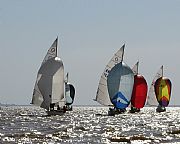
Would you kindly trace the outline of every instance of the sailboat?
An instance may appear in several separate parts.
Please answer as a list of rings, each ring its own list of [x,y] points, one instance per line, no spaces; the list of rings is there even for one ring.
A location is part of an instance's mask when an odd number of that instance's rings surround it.
[[[122,61],[124,53],[124,49],[125,45],[123,45],[113,56],[106,66],[101,76],[98,87],[96,94],[96,98],[94,100],[101,104],[101,105],[108,106],[113,106],[113,105],[110,99],[107,86],[107,79],[109,72],[114,66]]]
[[[95,100],[101,104],[107,106],[113,106],[114,108],[115,109],[110,108],[108,114],[111,115],[118,114],[124,112],[126,107],[129,105],[131,95],[133,86],[134,78],[133,72],[132,71],[123,61],[124,49],[125,45],[123,45],[114,55],[109,62],[106,67],[101,77],[98,88]]]
[[[64,88],[64,68],[62,60],[57,56],[57,52],[58,38],[56,38],[56,39],[51,46],[48,51],[39,69],[36,80],[33,92],[32,102],[31,103],[45,109],[48,115],[60,115],[66,112],[65,107]]]
[[[134,75],[134,83],[132,95],[131,100],[131,108],[130,112],[132,113],[139,112],[141,107],[142,108],[143,108],[145,104],[147,95],[147,87],[148,89],[147,83],[145,79],[142,75],[138,73],[139,61],[134,65],[134,67],[132,68]]]
[[[69,83],[68,79],[69,75],[67,72],[65,83],[65,91],[66,105],[66,110],[71,111],[72,111],[72,105],[74,101],[75,94],[75,90],[74,86],[70,83]]]
[[[167,107],[169,103],[171,95],[171,90],[172,86],[171,82],[168,78],[163,76],[163,65],[162,67],[162,76],[156,80],[154,87],[155,91],[156,98],[159,104],[156,110],[158,112],[162,112],[166,111],[166,108],[164,107]]]
[[[166,108],[164,107],[167,107],[169,103],[171,95],[171,88],[172,86],[171,81],[167,78],[163,76],[163,66],[161,66],[155,77],[152,82],[151,86],[149,90],[149,93],[147,101],[147,105],[150,106],[157,106],[157,107],[156,111],[158,112],[162,112],[166,111]]]

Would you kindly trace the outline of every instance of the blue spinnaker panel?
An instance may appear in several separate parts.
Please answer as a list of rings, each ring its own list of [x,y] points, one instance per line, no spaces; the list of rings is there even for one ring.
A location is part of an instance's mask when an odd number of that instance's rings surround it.
[[[120,92],[118,92],[113,98],[112,100],[111,100],[114,106],[119,109],[128,107],[129,102],[125,96]]]
[[[128,106],[130,102],[133,88],[134,82],[134,76],[133,72],[130,67],[123,62],[116,64],[111,70],[109,73],[107,80],[108,90],[111,102],[112,102],[115,107],[119,109],[128,107]]]

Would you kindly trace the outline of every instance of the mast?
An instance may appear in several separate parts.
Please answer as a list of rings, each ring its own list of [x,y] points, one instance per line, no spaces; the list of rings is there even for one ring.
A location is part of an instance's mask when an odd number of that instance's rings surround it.
[[[137,73],[138,75],[139,67],[139,61],[138,59],[137,66]]]
[[[57,35],[56,42],[56,56],[57,58],[58,50],[58,37]]]
[[[163,76],[163,72],[164,74],[163,69],[163,64],[162,67],[162,78]]]
[[[69,73],[67,71],[66,78],[65,82],[68,83],[68,79]]]
[[[123,60],[124,56],[124,52],[125,44],[122,46],[122,58],[121,63]]]

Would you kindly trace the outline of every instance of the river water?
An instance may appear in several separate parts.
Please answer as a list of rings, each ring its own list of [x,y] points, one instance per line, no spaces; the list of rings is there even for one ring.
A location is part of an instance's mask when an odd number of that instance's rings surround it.
[[[130,143],[134,144],[153,143],[180,143],[180,107],[167,107],[167,112],[157,113],[155,111],[156,107],[146,107],[142,109],[139,113],[132,114],[128,112],[128,108],[126,113],[113,116],[107,116],[108,107],[97,107],[79,106],[73,107],[73,111],[66,112],[63,116],[53,116],[49,117],[44,110],[38,107],[30,106],[11,106],[7,107],[0,107],[0,143],[25,143],[29,144],[40,143],[83,143]]]

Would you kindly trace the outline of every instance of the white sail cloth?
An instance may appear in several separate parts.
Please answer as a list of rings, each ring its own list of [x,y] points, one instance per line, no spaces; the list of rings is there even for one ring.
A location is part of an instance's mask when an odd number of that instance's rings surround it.
[[[152,82],[148,93],[148,97],[147,100],[146,105],[151,106],[157,106],[158,104],[155,93],[154,85],[157,79],[163,76],[163,67],[162,65],[156,74]]]
[[[63,105],[64,101],[64,67],[62,61],[59,59],[61,58],[55,57],[57,58],[52,58],[46,61],[40,68],[38,72],[38,74],[35,86],[33,95],[32,104],[34,104],[46,109],[49,109],[50,103],[53,103]]]

